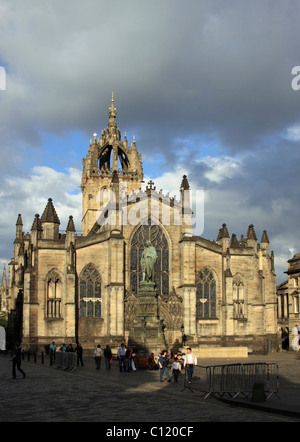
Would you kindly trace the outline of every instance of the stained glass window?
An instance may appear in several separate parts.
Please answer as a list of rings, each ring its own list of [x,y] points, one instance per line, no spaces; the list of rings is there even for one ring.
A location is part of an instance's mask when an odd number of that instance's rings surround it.
[[[146,245],[146,241],[150,241],[152,246],[155,247],[158,256],[157,258],[155,270],[155,282],[157,291],[162,295],[166,295],[169,294],[169,251],[167,239],[161,227],[157,225],[151,225],[151,220],[149,220],[148,225],[141,225],[134,234],[131,244],[131,289],[138,294],[139,290],[139,283],[142,279],[141,258],[144,249]]]
[[[102,300],[101,295],[101,279],[99,273],[91,263],[82,271],[79,282],[80,302],[80,317],[101,317],[101,304]]]
[[[206,267],[204,270],[200,272],[197,278],[196,310],[197,319],[211,319],[216,318],[216,280],[212,272]]]

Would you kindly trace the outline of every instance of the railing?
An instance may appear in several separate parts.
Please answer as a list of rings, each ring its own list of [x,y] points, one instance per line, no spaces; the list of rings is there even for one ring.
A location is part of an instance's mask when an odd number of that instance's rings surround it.
[[[185,371],[184,389],[194,390],[202,392],[205,399],[210,396],[217,397],[221,397],[228,396],[234,399],[240,395],[248,398],[252,393],[255,384],[262,384],[266,395],[267,400],[274,394],[278,395],[279,391],[279,371],[277,363],[254,363],[252,364],[239,364],[208,366],[194,366],[194,371],[192,379],[192,383],[188,383],[187,370]]]
[[[50,352],[49,356],[50,366],[55,365],[56,369],[63,371],[72,371],[76,369],[77,363],[77,355],[73,352],[56,352],[54,357]],[[39,353],[35,350],[29,350],[25,351],[23,350],[21,354],[22,360],[27,360],[28,362],[32,361],[36,364],[39,360],[41,364],[45,364],[45,354],[43,351]]]
[[[55,361],[55,365],[58,370],[63,371],[72,371],[76,369],[76,364],[77,358],[75,353],[73,352],[56,352]]]

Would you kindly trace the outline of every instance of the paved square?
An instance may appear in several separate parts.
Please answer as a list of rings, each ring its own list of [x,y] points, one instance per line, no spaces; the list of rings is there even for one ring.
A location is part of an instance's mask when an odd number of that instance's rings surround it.
[[[300,384],[297,366],[300,362],[295,353],[258,357],[249,357],[245,363],[267,360],[277,360],[282,372],[281,381],[280,400],[274,397],[260,405],[269,409],[264,412],[258,404],[255,410],[244,407],[242,401],[226,403],[213,398],[203,399],[200,393],[183,389],[183,375],[177,383],[159,382],[159,373],[141,369],[135,372],[119,373],[118,363],[114,360],[111,371],[105,371],[103,363],[100,372],[96,370],[93,359],[85,359],[85,365],[72,372],[62,372],[48,365],[50,361],[45,357],[45,364],[23,361],[22,367],[26,373],[25,381],[18,372],[15,381],[11,376],[11,363],[8,356],[0,355],[0,389],[1,393],[0,422],[71,422],[140,423],[144,422],[178,424],[208,422],[266,422],[297,421],[295,416],[278,414],[277,407],[298,411]],[[233,361],[210,360],[200,362],[206,365],[233,363]],[[244,405],[251,405],[250,401]]]

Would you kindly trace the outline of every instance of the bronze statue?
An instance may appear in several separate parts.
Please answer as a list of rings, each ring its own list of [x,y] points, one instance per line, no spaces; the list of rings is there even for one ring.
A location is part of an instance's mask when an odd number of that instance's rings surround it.
[[[155,266],[157,259],[157,253],[155,249],[156,248],[151,245],[151,240],[147,240],[149,241],[146,241],[146,246],[142,254],[141,258],[142,278],[143,276],[142,282],[148,282],[155,283]]]

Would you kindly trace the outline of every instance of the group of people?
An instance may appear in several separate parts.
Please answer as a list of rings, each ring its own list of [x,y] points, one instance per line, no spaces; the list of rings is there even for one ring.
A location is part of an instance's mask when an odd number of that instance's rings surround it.
[[[118,349],[117,354],[117,358],[119,361],[119,365],[120,371],[128,372],[132,370],[136,371],[134,360],[135,355],[132,348],[125,348],[125,344],[123,342]],[[67,347],[64,342],[59,349],[54,341],[50,344],[50,364],[54,363],[55,365],[56,353],[57,351],[66,352],[72,352],[77,353],[77,365],[81,364],[81,366],[84,366],[83,359],[83,349],[80,343],[74,348],[71,342]],[[106,370],[110,370],[112,361],[112,351],[108,343],[103,351],[100,344],[98,344],[94,351],[94,358],[97,370],[100,370],[101,364],[102,356],[104,356]]]
[[[191,384],[194,370],[194,368],[197,364],[197,357],[192,353],[192,349],[188,346],[186,355],[179,351],[170,359],[168,355],[166,350],[163,350],[156,358],[152,352],[148,359],[148,365],[151,370],[160,370],[160,382],[164,382],[163,381],[164,374],[166,376],[167,382],[171,382],[170,372],[173,377],[174,382],[178,382],[178,377],[184,367],[187,372],[188,379],[188,383]]]
[[[110,347],[107,343],[106,347],[103,352],[100,344],[99,344],[94,351],[94,358],[96,365],[96,369],[99,370],[100,370],[101,366],[101,363],[102,355],[104,355],[106,370],[110,370],[112,361],[112,352]]]
[[[135,371],[136,371],[136,367],[135,365],[134,358],[135,354],[133,352],[133,348],[131,347],[126,349],[125,345],[126,344],[122,343],[121,344],[117,351],[117,358],[119,362],[119,369],[121,373],[124,369],[124,372]]]
[[[179,350],[170,360],[166,350],[163,350],[156,358],[152,352],[148,359],[148,367],[152,370],[156,369],[160,371],[160,381],[163,382],[165,374],[167,382],[171,382],[170,372],[173,377],[174,382],[178,382],[178,377],[184,367],[187,371],[188,381],[191,385],[194,368],[197,364],[197,358],[192,352],[189,346],[186,354],[182,354]],[[117,354],[117,358],[119,362],[119,368],[120,372],[136,371],[133,349],[132,347],[126,349],[125,345],[123,342],[118,349]],[[104,355],[106,370],[110,370],[112,361],[112,351],[108,343],[103,352],[100,344],[94,349],[94,358],[96,365],[96,369],[100,370],[102,357]],[[25,377],[25,373],[21,368],[21,349],[20,344],[16,344],[13,354],[11,359],[13,363],[12,370],[13,378],[16,378],[16,369]],[[77,353],[77,366],[80,362],[83,367],[83,349],[79,341],[75,349],[72,344],[67,345],[63,344],[58,351]],[[50,364],[55,363],[57,346],[53,340],[50,346]]]
[[[79,341],[77,345],[75,348],[74,348],[71,342],[67,347],[65,343],[61,344],[63,345],[59,348],[59,351],[69,353],[77,353],[77,365],[79,366],[80,362],[82,367],[83,365],[84,367],[83,358],[83,349]],[[52,341],[52,342],[50,346],[50,365],[55,364],[57,348],[55,341]]]

